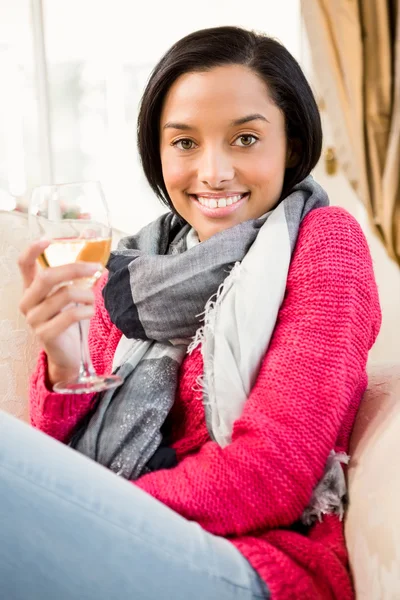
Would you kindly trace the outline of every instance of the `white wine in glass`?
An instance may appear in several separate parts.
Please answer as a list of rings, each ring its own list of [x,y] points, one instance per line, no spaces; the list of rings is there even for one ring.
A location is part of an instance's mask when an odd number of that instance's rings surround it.
[[[50,244],[42,253],[37,260],[43,268],[59,266],[80,261],[98,263],[105,267],[110,253],[111,245],[111,238],[69,237],[65,238],[53,238]],[[97,273],[93,279],[88,278],[88,283],[94,283],[100,273]]]
[[[111,230],[107,205],[99,182],[80,182],[58,185],[39,186],[33,190],[29,208],[29,228],[33,239],[49,239],[50,243],[38,258],[38,262],[42,268],[55,267],[80,261],[98,263],[105,266],[108,260],[111,248]],[[89,322],[86,320],[78,322],[80,343],[80,372],[75,380],[56,383],[53,389],[60,393],[90,393],[114,388],[122,384],[122,379],[115,375],[97,375],[91,362],[88,344],[88,326]],[[101,269],[94,276],[76,281],[74,284],[91,287],[101,275]],[[67,286],[73,282],[64,282]]]

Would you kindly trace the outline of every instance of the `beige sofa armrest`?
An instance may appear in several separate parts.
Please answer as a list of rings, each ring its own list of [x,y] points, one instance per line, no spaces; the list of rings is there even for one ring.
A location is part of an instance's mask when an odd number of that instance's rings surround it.
[[[350,502],[345,525],[346,538],[357,597],[364,600],[393,600],[400,597],[400,397],[400,365],[372,366],[369,375],[369,385],[358,414],[352,436],[350,449],[351,459],[348,474],[349,496]]]
[[[0,408],[24,420],[29,421],[27,397],[29,376],[34,366],[38,350],[34,338],[18,308],[22,292],[22,283],[17,264],[17,260],[20,253],[29,243],[29,235],[27,215],[21,213],[0,211]]]

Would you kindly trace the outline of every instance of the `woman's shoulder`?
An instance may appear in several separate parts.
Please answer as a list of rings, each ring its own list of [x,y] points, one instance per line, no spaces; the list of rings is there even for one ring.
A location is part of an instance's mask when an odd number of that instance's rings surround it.
[[[328,229],[332,229],[340,234],[344,231],[347,233],[354,232],[360,232],[362,235],[362,230],[360,225],[353,215],[352,215],[344,208],[337,206],[330,206],[317,208],[309,212],[307,216],[302,221],[300,229],[303,230],[320,230],[327,231]]]
[[[345,297],[348,311],[356,302],[358,313],[362,314],[372,322],[371,346],[380,328],[381,316],[379,298],[371,255],[368,244],[360,224],[349,212],[339,207],[316,208],[303,219],[294,251],[287,279],[286,300],[287,308],[299,303],[309,307],[317,300],[319,307],[329,307],[329,311],[335,311]]]
[[[335,256],[354,255],[366,257],[370,257],[369,247],[363,231],[357,220],[346,210],[340,207],[335,206],[316,208],[308,214],[301,223],[295,254],[314,254],[325,257],[330,256],[334,258]]]
[[[325,207],[314,209],[303,220],[300,227],[296,246],[293,253],[289,274],[289,283],[303,285],[307,281],[309,286],[313,281],[317,285],[332,285],[337,288],[357,284],[367,285],[372,288],[376,286],[372,259],[367,241],[363,231],[357,220],[348,212],[344,209],[339,207]]]

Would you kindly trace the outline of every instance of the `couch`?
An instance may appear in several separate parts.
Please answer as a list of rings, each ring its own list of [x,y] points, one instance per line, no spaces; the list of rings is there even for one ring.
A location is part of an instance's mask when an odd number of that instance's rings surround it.
[[[400,469],[397,461],[400,455],[400,356],[399,364],[385,365],[369,365],[369,386],[362,403],[352,435],[350,452],[351,458],[348,471],[349,503],[345,524],[345,531],[351,566],[358,600],[400,600],[400,513],[398,509],[400,494]],[[18,310],[22,287],[17,265],[17,258],[21,251],[29,242],[27,216],[21,213],[0,211],[0,408],[24,420],[29,421],[27,398],[28,378],[36,360],[37,348],[35,341]],[[121,232],[115,230],[113,244],[122,236]]]

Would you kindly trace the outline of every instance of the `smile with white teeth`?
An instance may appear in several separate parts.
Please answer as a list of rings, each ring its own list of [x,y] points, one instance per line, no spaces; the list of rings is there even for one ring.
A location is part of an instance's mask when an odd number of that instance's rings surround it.
[[[199,202],[199,203],[208,208],[220,208],[232,205],[242,199],[245,194],[240,194],[234,196],[215,198],[204,197],[200,196],[196,196],[196,198]]]

